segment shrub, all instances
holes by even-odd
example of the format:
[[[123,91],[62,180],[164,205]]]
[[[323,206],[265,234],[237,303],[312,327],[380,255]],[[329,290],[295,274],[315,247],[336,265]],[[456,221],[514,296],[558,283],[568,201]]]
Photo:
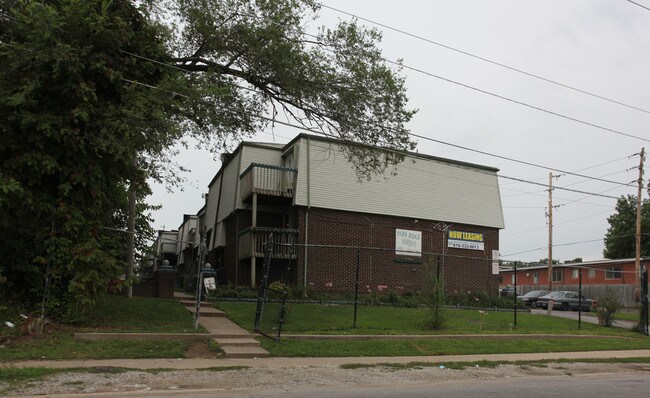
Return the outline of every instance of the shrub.
[[[427,300],[427,304],[431,311],[431,316],[430,325],[432,329],[437,330],[443,329],[446,320],[445,318],[443,309],[447,299],[443,279],[438,276],[437,271],[434,267],[428,264],[424,272],[424,288],[422,293]]]
[[[208,293],[208,300],[216,300],[220,298],[257,298],[258,293],[257,289],[252,288],[244,286],[233,286],[230,282],[226,285],[219,285],[217,289],[213,290]]]
[[[617,312],[621,307],[621,304],[616,294],[612,290],[608,289],[607,294],[603,297],[598,299],[595,308],[595,312],[599,320],[599,324],[608,327],[612,325],[615,316]]]
[[[466,293],[456,293],[448,295],[447,302],[448,305],[465,307],[490,308],[506,308],[511,309],[514,307],[515,303],[512,297],[505,297],[491,296],[484,292],[468,292]],[[517,308],[525,308],[525,305],[521,301],[517,300]]]

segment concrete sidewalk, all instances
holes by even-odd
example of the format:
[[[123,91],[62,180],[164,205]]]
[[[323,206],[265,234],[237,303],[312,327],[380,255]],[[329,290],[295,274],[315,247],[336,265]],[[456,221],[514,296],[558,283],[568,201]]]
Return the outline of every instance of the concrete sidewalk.
[[[337,367],[347,364],[370,364],[424,362],[440,363],[461,362],[496,361],[534,361],[568,359],[576,360],[583,359],[626,358],[650,358],[650,350],[624,350],[622,351],[603,351],[581,352],[501,354],[458,355],[424,356],[372,357],[361,357],[301,358],[288,358],[282,357],[253,359],[249,358],[201,359],[124,359],[55,361],[47,360],[12,362],[0,364],[0,367],[7,367],[24,368],[28,367],[51,368],[81,368],[104,367],[116,367],[138,369],[197,369],[217,367],[231,367],[242,366],[256,368],[330,367]]]

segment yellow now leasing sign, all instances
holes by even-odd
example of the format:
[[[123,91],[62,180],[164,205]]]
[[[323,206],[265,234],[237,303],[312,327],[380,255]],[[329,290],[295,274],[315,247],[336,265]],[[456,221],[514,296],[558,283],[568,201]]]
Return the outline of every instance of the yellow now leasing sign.
[[[474,250],[484,250],[483,233],[470,232],[464,231],[449,230],[448,235],[448,241],[447,246],[451,248],[465,249]]]

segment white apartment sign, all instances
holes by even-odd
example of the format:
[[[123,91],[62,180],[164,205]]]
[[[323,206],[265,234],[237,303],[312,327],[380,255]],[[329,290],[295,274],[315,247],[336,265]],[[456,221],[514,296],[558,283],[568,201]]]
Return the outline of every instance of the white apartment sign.
[[[396,229],[396,237],[395,246],[396,250],[395,255],[416,256],[420,257],[421,255],[422,231],[414,231],[408,230]]]
[[[492,250],[492,274],[494,275],[498,275],[499,273],[499,255],[500,255],[498,250]]]
[[[465,249],[474,250],[484,250],[483,234],[479,233],[462,231],[456,231],[450,230],[448,234],[448,247],[453,248]]]

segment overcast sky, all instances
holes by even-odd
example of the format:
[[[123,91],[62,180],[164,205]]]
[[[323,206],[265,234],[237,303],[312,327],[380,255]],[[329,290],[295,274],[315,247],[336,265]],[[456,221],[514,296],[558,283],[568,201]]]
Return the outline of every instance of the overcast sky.
[[[468,53],[641,109],[637,110],[559,86],[363,21],[364,25],[375,27],[383,32],[382,52],[390,60],[402,59],[405,65],[469,86],[602,127],[598,128],[539,111],[409,69],[405,69],[410,106],[419,109],[409,127],[413,133],[481,151],[558,169],[629,184],[638,178],[639,153],[650,141],[650,11],[625,0],[554,0],[540,1],[502,0],[391,1],[383,0],[322,0],[323,4]],[[547,257],[548,228],[547,217],[548,192],[545,187],[499,178],[506,228],[500,232],[500,251],[503,259],[534,261]],[[554,212],[554,258],[562,261],[582,257],[585,261],[602,258],[603,238],[608,227],[607,217],[614,213],[616,199],[559,190],[554,190],[554,205],[560,205]],[[163,205],[154,215],[156,229],[177,229],[184,214],[196,214],[203,204],[202,194],[219,167],[218,154],[191,148],[180,152],[176,162],[190,169],[183,190],[169,193],[164,186],[154,185],[150,203]],[[547,184],[550,169],[531,166],[419,139],[418,152],[426,154],[497,167],[500,175]],[[563,174],[553,185],[607,196],[636,195],[635,188]],[[286,143],[301,131],[284,127],[259,133],[251,140]],[[350,20],[350,16],[323,7],[320,19],[310,25],[333,25],[339,20]],[[650,8],[650,0],[635,1]]]

